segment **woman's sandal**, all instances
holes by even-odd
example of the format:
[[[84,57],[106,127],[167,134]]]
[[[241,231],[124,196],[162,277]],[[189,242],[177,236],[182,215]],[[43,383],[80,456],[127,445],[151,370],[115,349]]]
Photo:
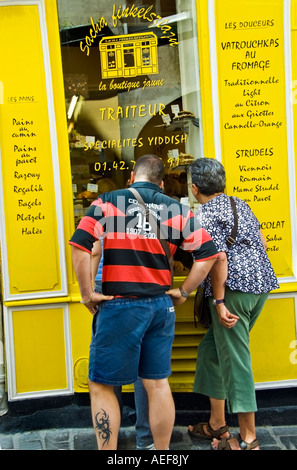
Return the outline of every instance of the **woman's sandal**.
[[[257,439],[256,439],[250,443],[245,442],[245,441],[240,438],[239,439],[239,443],[241,450],[250,450],[254,449],[254,448],[259,446],[259,443]]]
[[[208,421],[204,423],[199,423],[194,426],[192,431],[188,429],[188,433],[193,437],[198,438],[211,439],[215,438],[219,440],[221,435],[227,432],[229,432],[229,427],[226,425],[222,427],[217,430],[212,429]],[[204,430],[204,426],[205,426],[207,430],[210,435],[206,434]]]
[[[239,437],[239,441],[238,439],[240,449],[238,449],[239,450],[251,450],[259,446],[258,440],[256,439],[250,443],[248,443],[244,441]],[[224,438],[217,444],[219,445],[215,448],[211,446],[213,450],[237,450],[237,449],[232,449],[232,448],[229,442],[230,438]]]

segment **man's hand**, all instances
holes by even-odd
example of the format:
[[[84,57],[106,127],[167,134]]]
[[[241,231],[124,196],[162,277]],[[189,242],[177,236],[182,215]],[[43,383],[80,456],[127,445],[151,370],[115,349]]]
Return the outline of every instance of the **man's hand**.
[[[225,304],[220,304],[216,306],[216,309],[219,321],[222,325],[229,329],[235,326],[237,322],[240,318],[234,314],[233,314],[226,308]]]
[[[172,300],[174,305],[178,305],[182,304],[187,300],[186,297],[182,296],[181,292],[179,288],[173,288],[175,289],[171,289],[165,293],[171,296]]]
[[[84,304],[84,305],[90,312],[93,316],[97,311],[98,309],[98,304],[103,301],[108,301],[113,299],[115,297],[113,296],[109,296],[98,293],[95,292],[92,298],[92,300]]]
[[[111,296],[106,296],[102,294],[94,292],[92,294],[91,269],[91,254],[75,246],[71,246],[73,266],[76,274],[79,285],[83,303],[86,308],[94,315],[98,309],[97,306],[100,302],[107,300],[111,300],[115,297]]]

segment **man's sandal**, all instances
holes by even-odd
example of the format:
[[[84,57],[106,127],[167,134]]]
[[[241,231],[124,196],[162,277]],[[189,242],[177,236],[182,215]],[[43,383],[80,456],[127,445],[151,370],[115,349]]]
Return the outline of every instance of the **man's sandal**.
[[[193,427],[193,431],[192,431],[188,429],[188,432],[191,436],[196,438],[213,439],[213,438],[220,439],[222,434],[229,432],[229,427],[226,425],[222,427],[217,430],[213,430],[208,421],[204,423],[199,423],[194,426]],[[209,435],[205,433],[204,429],[204,425],[205,426],[209,434]]]
[[[239,438],[239,445],[240,449],[237,450],[250,450],[251,450],[259,446],[258,440],[256,439],[250,443],[248,443]],[[215,448],[211,446],[213,450],[235,450],[237,449],[232,449],[232,448],[229,442],[230,438],[224,438],[217,444],[219,445]]]

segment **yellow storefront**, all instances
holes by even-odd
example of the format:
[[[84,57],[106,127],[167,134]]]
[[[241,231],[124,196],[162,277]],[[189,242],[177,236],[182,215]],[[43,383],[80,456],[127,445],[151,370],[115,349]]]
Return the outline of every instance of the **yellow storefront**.
[[[87,392],[88,351],[91,331],[91,316],[81,304],[78,286],[73,270],[68,242],[78,221],[98,193],[127,185],[130,172],[137,158],[144,153],[155,153],[163,158],[167,172],[165,189],[195,209],[195,204],[187,190],[187,165],[193,158],[214,157],[223,162],[227,173],[227,193],[245,199],[258,217],[268,244],[268,253],[280,283],[280,290],[272,293],[251,336],[251,344],[255,381],[259,389],[297,386],[297,230],[296,215],[297,79],[297,0],[252,0],[239,2],[235,0],[178,0],[126,3],[104,1],[26,0],[20,1],[0,0],[0,111],[2,300],[3,320],[0,326],[0,378],[3,368],[9,401],[48,396],[72,395],[76,392]],[[192,392],[198,344],[206,331],[200,326],[195,328],[193,320],[193,295],[177,311],[176,334],[173,347],[171,384],[173,392]],[[174,283],[181,285],[185,271],[176,264]]]

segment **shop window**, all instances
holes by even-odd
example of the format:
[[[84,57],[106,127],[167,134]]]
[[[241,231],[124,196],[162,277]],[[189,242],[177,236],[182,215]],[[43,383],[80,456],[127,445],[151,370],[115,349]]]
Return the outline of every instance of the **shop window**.
[[[148,153],[154,153],[162,158],[166,166],[165,192],[188,203],[187,166],[192,160],[202,156],[202,133],[200,105],[196,8],[195,0],[171,0],[111,2],[104,0],[93,1],[89,0],[57,0],[58,9],[62,59],[72,175],[75,221],[76,225],[93,199],[103,192],[126,186],[129,182],[130,173],[138,157]]]

